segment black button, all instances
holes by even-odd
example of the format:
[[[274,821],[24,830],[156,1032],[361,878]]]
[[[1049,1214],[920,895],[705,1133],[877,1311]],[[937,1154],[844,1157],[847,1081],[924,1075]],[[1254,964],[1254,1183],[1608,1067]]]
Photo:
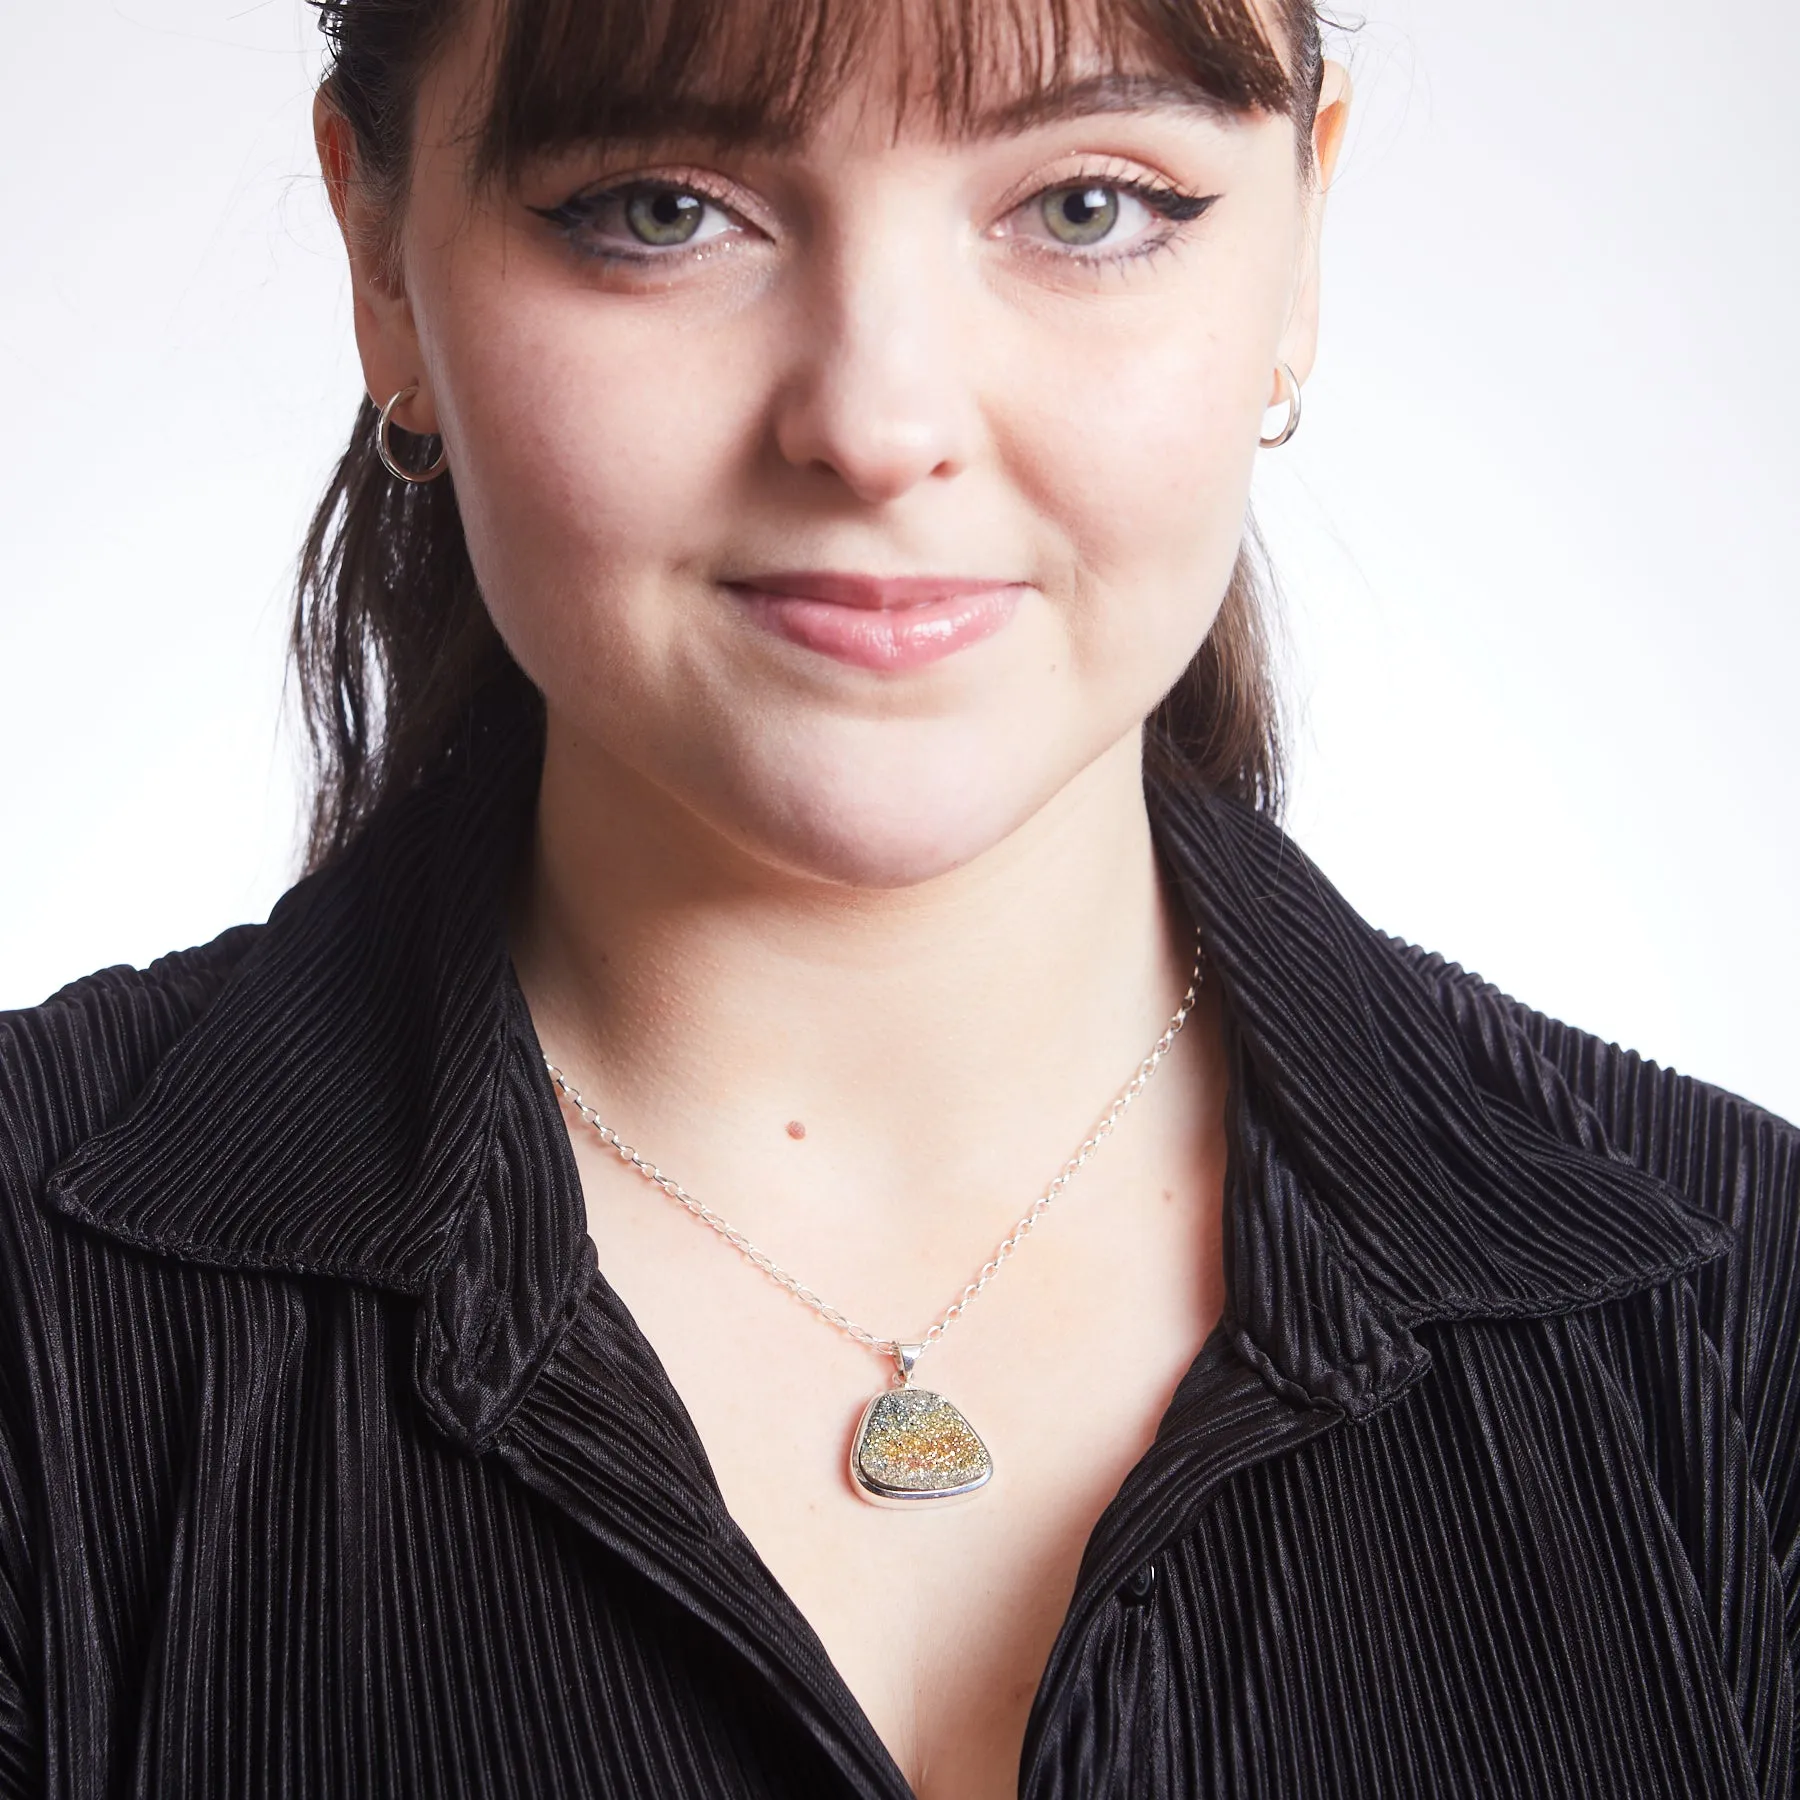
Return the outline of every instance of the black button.
[[[1132,1572],[1120,1589],[1121,1596],[1128,1604],[1141,1605],[1149,1601],[1155,1592],[1158,1580],[1157,1567],[1155,1561],[1147,1561]]]

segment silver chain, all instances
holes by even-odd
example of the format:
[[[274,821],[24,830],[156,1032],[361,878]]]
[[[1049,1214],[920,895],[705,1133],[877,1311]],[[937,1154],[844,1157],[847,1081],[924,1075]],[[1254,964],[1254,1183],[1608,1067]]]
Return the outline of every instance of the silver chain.
[[[1191,1013],[1203,980],[1204,955],[1198,943],[1190,983],[1173,1017],[1100,1122],[971,1280],[913,1346],[915,1354],[937,1342],[984,1289],[1106,1138],[1155,1072]],[[622,1159],[717,1234],[773,1282],[856,1343],[884,1355],[898,1356],[902,1340],[878,1336],[849,1319],[757,1247],[749,1238],[631,1147],[594,1112],[560,1069],[546,1057],[545,1066],[554,1084],[577,1112]]]

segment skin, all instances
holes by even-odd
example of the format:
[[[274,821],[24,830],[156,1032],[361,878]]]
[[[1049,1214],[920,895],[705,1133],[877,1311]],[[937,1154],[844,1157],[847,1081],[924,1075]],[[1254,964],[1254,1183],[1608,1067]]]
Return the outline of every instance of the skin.
[[[384,268],[346,130],[321,102],[319,152],[351,253],[357,339],[371,396],[419,385],[398,422],[444,435],[476,569],[500,632],[547,699],[550,731],[534,859],[520,886],[513,954],[542,1042],[611,1125],[849,1314],[881,1335],[920,1336],[1092,1128],[1163,1028],[1188,980],[1192,940],[1157,871],[1140,779],[1140,727],[1209,629],[1237,554],[1257,440],[1286,362],[1304,382],[1315,357],[1322,188],[1299,178],[1290,119],[1095,112],[1009,135],[947,143],[919,123],[890,143],[883,60],[795,152],[723,156],[680,145],[563,157],[512,192],[471,193],[455,123],[476,92],[486,22],[478,9],[426,76],[396,267]],[[843,1469],[852,1422],[892,1371],[797,1305],[573,1124],[600,1265],[661,1357],[699,1432],[732,1513],[814,1629],[916,1790],[928,1799],[1013,1794],[1026,1718],[1089,1535],[1222,1308],[1223,1069],[1213,996],[1209,990],[1143,1095],[1016,1258],[919,1369],[966,1411],[996,1455],[994,1482],[967,1505],[906,1517],[859,1502]],[[905,671],[854,668],[759,629],[719,581],[783,568],[1004,578],[1029,587],[1004,629],[940,661]],[[616,175],[722,183],[704,249],[645,268],[603,267],[533,212]],[[1045,189],[1144,178],[1220,199],[1178,228],[1126,200],[1110,238],[1076,250],[1045,226]],[[1330,63],[1313,147],[1328,185],[1349,110],[1348,76]],[[1166,236],[1157,254],[1084,262]],[[635,241],[616,213],[600,234],[624,249]]]

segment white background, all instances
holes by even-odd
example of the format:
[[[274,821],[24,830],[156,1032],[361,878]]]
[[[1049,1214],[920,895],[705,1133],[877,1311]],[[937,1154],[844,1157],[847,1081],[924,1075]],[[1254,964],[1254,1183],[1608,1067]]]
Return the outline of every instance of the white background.
[[[1795,196],[1800,7],[1778,0],[1696,9],[1689,0],[1375,0],[1349,50],[1360,107],[1328,222],[1325,340],[1300,436],[1260,465],[1258,505],[1288,591],[1298,774],[1291,828],[1368,918],[1476,969],[1533,1004],[1800,1118],[1796,621],[1799,208]],[[0,112],[0,771],[0,1006],[27,1004],[96,965],[148,958],[266,912],[294,871],[300,782],[282,663],[294,550],[359,399],[342,264],[312,167],[307,111],[320,49],[299,0],[67,0],[10,10]]]

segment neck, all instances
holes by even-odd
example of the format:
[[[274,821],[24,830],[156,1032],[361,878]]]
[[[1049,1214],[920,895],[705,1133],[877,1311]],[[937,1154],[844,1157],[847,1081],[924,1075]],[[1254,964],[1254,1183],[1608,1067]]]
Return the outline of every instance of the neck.
[[[552,733],[541,785],[536,846],[513,929],[514,959],[544,1046],[615,1129],[699,1193],[705,1179],[753,1196],[762,1176],[787,1171],[797,1123],[814,1146],[812,1163],[870,1205],[918,1206],[918,1194],[987,1181],[1024,1194],[1077,1144],[1153,1044],[1187,984],[1193,959],[1192,930],[1164,888],[1150,834],[1135,737],[1107,752],[1008,837],[963,867],[906,887],[851,886],[770,869],[618,764],[596,768]]]

